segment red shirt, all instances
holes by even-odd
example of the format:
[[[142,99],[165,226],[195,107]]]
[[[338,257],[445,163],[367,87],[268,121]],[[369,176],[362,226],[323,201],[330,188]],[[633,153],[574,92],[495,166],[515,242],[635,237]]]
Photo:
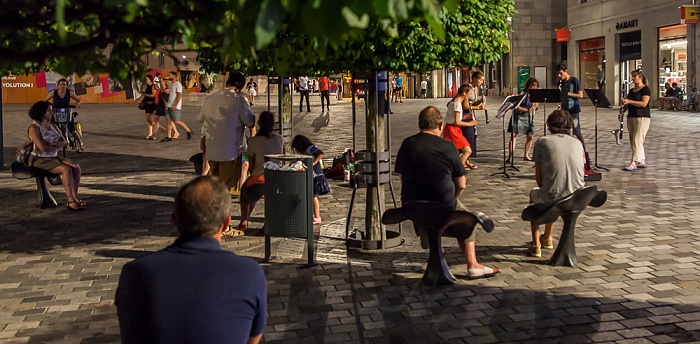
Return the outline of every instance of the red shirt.
[[[328,91],[329,89],[329,85],[330,81],[328,77],[323,76],[318,80],[319,90],[322,91]]]

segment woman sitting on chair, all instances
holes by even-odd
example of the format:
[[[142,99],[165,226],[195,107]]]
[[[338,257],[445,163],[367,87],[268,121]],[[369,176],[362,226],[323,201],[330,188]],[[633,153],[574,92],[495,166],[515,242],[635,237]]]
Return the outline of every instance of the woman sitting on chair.
[[[34,122],[28,127],[28,135],[35,148],[29,161],[29,165],[61,176],[62,183],[67,197],[67,208],[70,210],[84,210],[86,205],[78,196],[78,191],[81,175],[81,170],[78,164],[59,156],[58,151],[67,145],[66,139],[62,135],[59,129],[51,121],[53,114],[53,107],[50,102],[40,101],[31,106],[29,112],[29,116]]]
[[[242,235],[248,228],[248,220],[257,202],[263,196],[264,188],[264,171],[265,155],[272,154],[282,154],[284,150],[284,142],[282,136],[272,131],[274,120],[274,116],[270,111],[265,111],[260,114],[258,121],[258,129],[256,135],[249,140],[246,154],[249,158],[250,168],[250,175],[243,184],[240,197],[241,207],[241,219],[236,231],[232,230],[225,233],[225,236],[235,236]]]

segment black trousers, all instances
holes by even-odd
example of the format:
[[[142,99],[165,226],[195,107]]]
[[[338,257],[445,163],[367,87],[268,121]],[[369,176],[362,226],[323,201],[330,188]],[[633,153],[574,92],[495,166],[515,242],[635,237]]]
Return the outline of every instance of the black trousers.
[[[309,94],[309,90],[301,90],[299,91],[300,95],[300,99],[299,108],[301,112],[302,110],[304,99],[305,97],[307,106],[307,111],[310,111]]]
[[[320,91],[321,95],[321,99],[322,111],[324,107],[324,98],[325,100],[325,107],[328,108],[329,108],[330,103],[330,99],[329,94],[331,93],[327,90],[323,91]]]

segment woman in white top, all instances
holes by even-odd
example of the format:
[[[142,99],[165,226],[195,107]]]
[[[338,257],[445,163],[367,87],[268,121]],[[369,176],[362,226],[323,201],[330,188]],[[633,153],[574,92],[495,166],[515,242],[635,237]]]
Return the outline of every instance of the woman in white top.
[[[460,157],[464,166],[468,170],[476,167],[468,161],[472,151],[469,143],[464,136],[462,132],[462,127],[475,126],[476,120],[468,121],[463,121],[464,107],[464,103],[468,104],[469,95],[473,91],[473,87],[468,84],[464,84],[459,88],[456,96],[448,103],[448,107],[445,119],[445,128],[443,132],[443,137],[454,144],[460,153]]]
[[[71,210],[84,210],[86,205],[78,196],[78,191],[81,175],[81,170],[78,164],[59,156],[58,151],[66,146],[67,142],[55,125],[50,122],[53,114],[53,107],[50,102],[40,101],[31,106],[29,112],[29,116],[34,122],[28,127],[28,135],[34,145],[32,156],[29,161],[29,165],[61,176],[62,183],[67,197],[67,208]]]

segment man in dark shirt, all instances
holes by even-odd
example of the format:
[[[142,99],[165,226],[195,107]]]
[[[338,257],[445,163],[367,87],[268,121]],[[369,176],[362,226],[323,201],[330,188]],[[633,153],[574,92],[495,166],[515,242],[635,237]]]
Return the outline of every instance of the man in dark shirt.
[[[570,116],[574,123],[574,133],[581,142],[585,152],[586,150],[585,142],[581,131],[580,118],[581,107],[580,106],[580,101],[583,97],[583,92],[579,81],[577,78],[570,75],[565,64],[560,63],[555,68],[556,71],[560,80],[560,88],[562,92],[561,109],[569,112]]]
[[[395,171],[401,175],[402,191],[401,199],[404,204],[413,201],[432,201],[441,203],[451,208],[462,210],[467,210],[456,198],[466,189],[466,171],[462,164],[459,153],[453,144],[441,137],[444,126],[443,117],[437,108],[430,106],[422,110],[419,115],[419,125],[420,133],[407,138],[403,141],[396,158]],[[470,237],[457,237],[458,243],[467,261],[469,278],[488,277],[498,274],[498,270],[485,267],[477,262],[475,244],[475,230]],[[421,239],[421,246],[427,249],[427,238],[424,230],[414,224],[414,228]]]
[[[221,249],[220,243],[223,230],[227,229],[230,221],[229,209],[230,195],[225,185],[217,177],[198,177],[181,188],[176,197],[172,220],[181,235],[172,245],[162,250],[136,259],[123,267],[115,299],[120,326],[122,343],[259,343],[266,321],[266,282],[263,270],[255,261]]]

